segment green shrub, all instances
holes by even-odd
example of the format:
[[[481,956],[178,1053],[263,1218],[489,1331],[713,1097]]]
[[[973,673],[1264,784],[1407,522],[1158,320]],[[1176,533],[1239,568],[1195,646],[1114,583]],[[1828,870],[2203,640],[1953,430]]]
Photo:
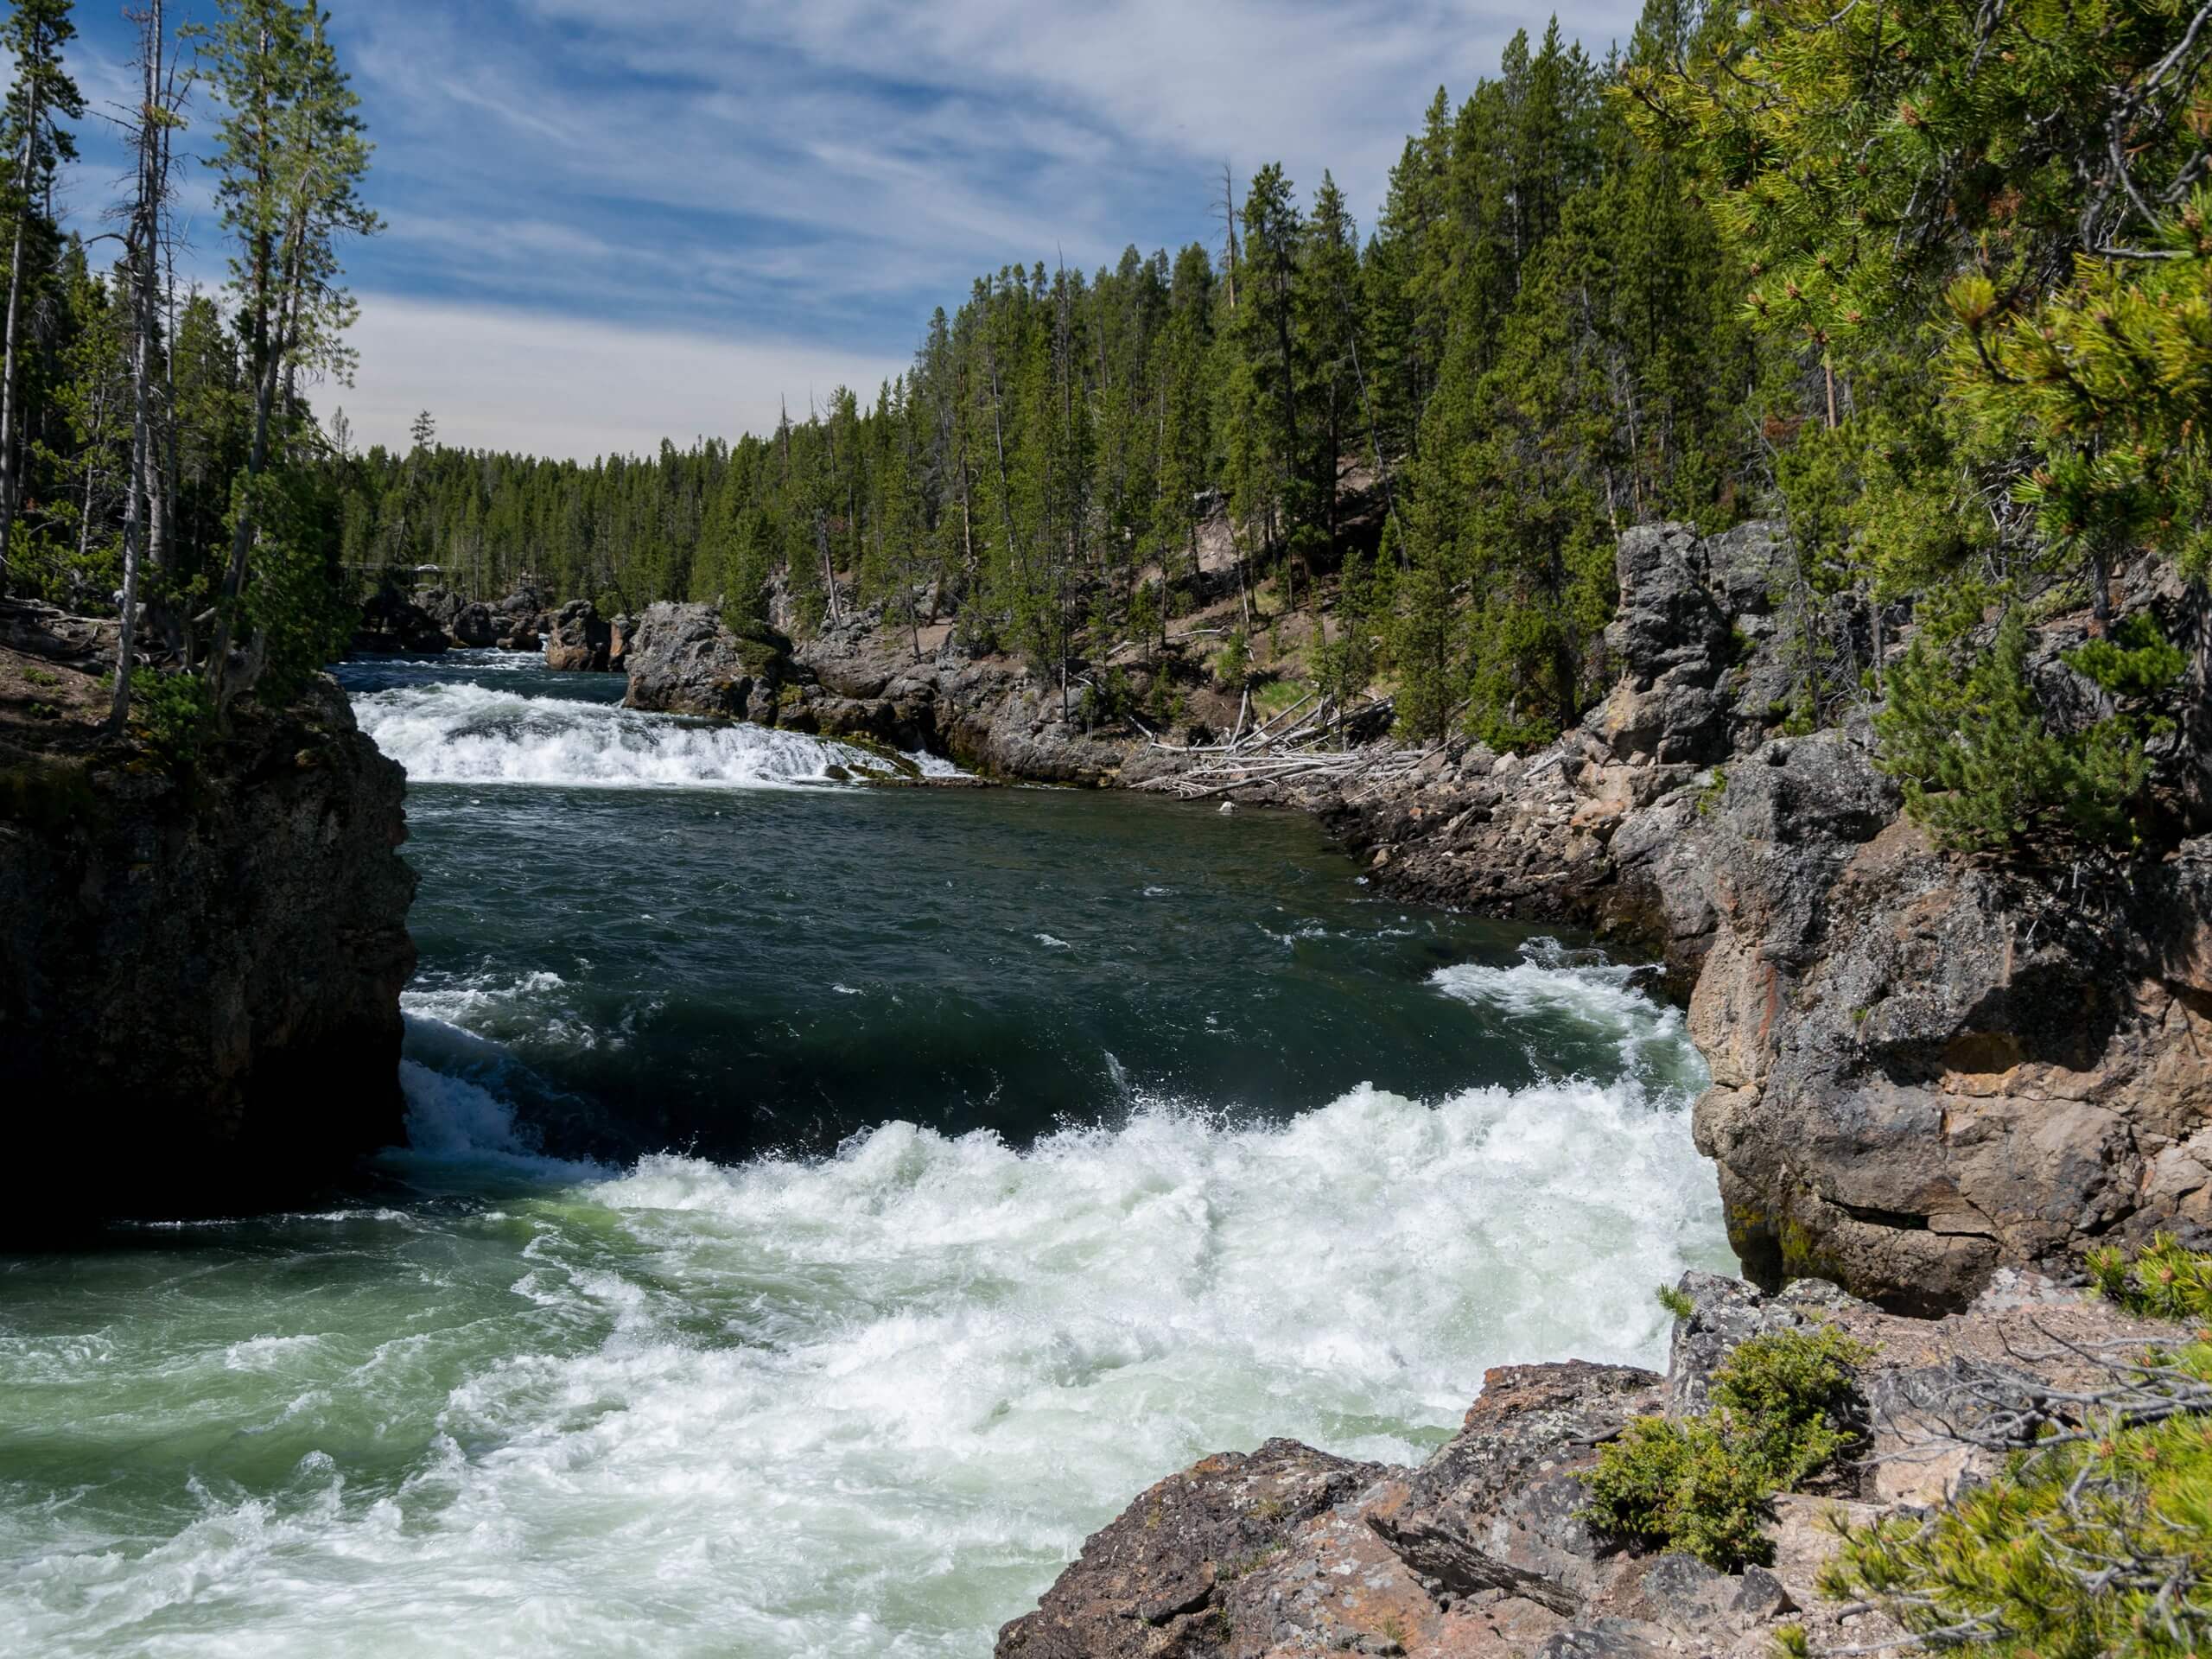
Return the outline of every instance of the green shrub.
[[[2086,1262],[2097,1293],[2130,1313],[2199,1325],[2212,1324],[2212,1255],[2186,1251],[2171,1235],[2161,1233],[2133,1260],[2120,1248],[2107,1248],[2091,1251]]]
[[[1956,651],[1924,629],[1889,677],[1887,707],[1876,717],[1883,768],[1901,781],[1908,810],[1949,845],[1985,851],[2014,845],[2038,830],[2069,830],[2085,841],[2124,846],[2136,837],[2129,806],[2149,772],[2135,723],[2125,715],[2106,719],[2080,734],[2053,734],[2046,725],[2026,673],[2026,622],[2018,606],[2008,608],[1990,648],[1961,664]],[[2122,677],[2157,671],[2149,660],[2128,658],[2099,665]]]
[[[1602,1447],[1581,1516],[1599,1531],[1658,1548],[1685,1553],[1726,1572],[1771,1560],[1771,1546],[1760,1532],[1767,1499],[1821,1470],[1855,1438],[1848,1417],[1852,1370],[1867,1356],[1864,1347],[1832,1330],[1765,1334],[1743,1344],[1713,1376],[1709,1412],[1682,1421],[1652,1415],[1632,1421],[1620,1439]]]
[[[1695,1304],[1690,1297],[1675,1287],[1662,1284],[1656,1287],[1656,1298],[1660,1304],[1670,1315],[1678,1319],[1688,1319],[1695,1313]]]
[[[2137,698],[2154,696],[2175,685],[2187,671],[2187,654],[2165,639],[2154,617],[2145,612],[2121,620],[2109,639],[2091,640],[2065,655],[2067,664],[2117,697]]]
[[[2182,1349],[2102,1358],[2102,1380],[2046,1403],[2039,1444],[2011,1455],[2000,1477],[1967,1491],[1932,1517],[1901,1517],[1851,1531],[1820,1581],[1825,1595],[1872,1603],[1931,1644],[2024,1659],[2178,1659],[2212,1651],[2212,1346],[2202,1332]],[[2133,1261],[2117,1250],[2096,1252],[2089,1265],[2101,1291],[2132,1311],[2200,1322],[2212,1316],[2212,1257],[2189,1253],[2163,1236]]]
[[[129,726],[134,736],[174,772],[187,771],[194,763],[211,728],[213,707],[212,695],[202,679],[190,673],[165,674],[142,670],[132,676]]]
[[[1709,1394],[1715,1410],[1726,1415],[1761,1463],[1774,1474],[1780,1488],[1792,1487],[1821,1470],[1856,1438],[1849,1420],[1854,1367],[1868,1356],[1863,1345],[1830,1329],[1810,1332],[1779,1332],[1756,1337],[1742,1344],[1714,1376]]]
[[[1701,817],[1707,816],[1725,800],[1728,782],[1727,773],[1725,767],[1716,766],[1713,770],[1712,780],[1699,793],[1696,803],[1697,813]]]
[[[241,599],[242,637],[258,639],[263,664],[252,689],[256,699],[266,707],[281,707],[299,695],[314,676],[345,653],[359,616],[328,563],[316,480],[308,474],[272,471],[256,478],[241,476],[234,486],[233,514],[251,508],[258,529],[250,579]]]
[[[1223,649],[1216,654],[1212,665],[1215,679],[1223,690],[1229,693],[1237,693],[1245,689],[1249,679],[1251,663],[1248,636],[1243,628],[1232,632]]]

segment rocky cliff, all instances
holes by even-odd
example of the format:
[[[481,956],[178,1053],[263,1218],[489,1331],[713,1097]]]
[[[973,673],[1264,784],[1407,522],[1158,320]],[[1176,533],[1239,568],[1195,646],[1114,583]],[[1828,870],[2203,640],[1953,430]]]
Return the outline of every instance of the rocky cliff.
[[[1814,735],[1787,736],[1770,725],[1785,675],[1765,612],[1780,543],[1765,526],[1705,540],[1676,525],[1631,531],[1619,543],[1622,611],[1611,634],[1623,678],[1585,726],[1535,756],[1501,758],[1473,747],[1387,802],[1336,810],[1337,829],[1408,895],[1495,913],[1582,924],[1664,960],[1714,1082],[1696,1110],[1698,1143],[1717,1163],[1733,1241],[1751,1276],[1767,1284],[1816,1274],[1896,1306],[1956,1307],[2005,1264],[2069,1272],[2085,1244],[2170,1228],[2194,1241],[2212,1236],[2212,837],[2181,836],[2160,855],[2050,867],[1947,853],[1902,813],[1897,790],[1876,767],[1864,715]],[[2196,641],[2190,702],[2203,699],[2202,596],[2163,594],[2169,637]],[[2203,757],[2176,743],[2164,762],[2174,798],[2184,798]],[[2062,619],[2044,653],[2049,672],[2070,635]]]
[[[114,629],[15,604],[0,620],[0,1039],[8,1053],[8,1141],[22,1172],[0,1226],[35,1235],[101,1215],[187,1214],[284,1198],[341,1173],[356,1155],[401,1139],[399,995],[416,958],[404,924],[416,880],[396,850],[404,837],[404,773],[356,729],[346,701],[328,682],[282,715],[241,709],[232,735],[186,761],[99,738]]]

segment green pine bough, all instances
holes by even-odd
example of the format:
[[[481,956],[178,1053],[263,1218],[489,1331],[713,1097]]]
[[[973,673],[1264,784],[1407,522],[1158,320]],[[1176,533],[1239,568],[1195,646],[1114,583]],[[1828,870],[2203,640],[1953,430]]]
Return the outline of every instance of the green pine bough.
[[[2008,607],[1987,650],[1969,655],[1945,641],[1941,626],[1925,626],[1889,677],[1887,705],[1875,721],[1883,744],[1878,763],[1902,784],[1908,810],[1947,844],[1969,850],[1997,850],[2049,835],[2092,844],[2127,849],[2141,840],[2139,799],[2150,770],[2143,743],[2171,725],[2143,707],[2179,681],[2187,662],[2147,614],[2127,617],[2107,639],[2091,640],[2063,658],[2114,699],[2118,711],[2075,733],[2053,732],[2045,720],[2028,671],[2028,630],[2022,609]]]
[[[1961,1648],[2029,1659],[2177,1659],[2212,1650],[2212,1256],[2186,1251],[2163,1235],[2134,1259],[2116,1249],[2093,1253],[2088,1264],[2097,1289],[2129,1313],[2179,1322],[2190,1333],[2177,1348],[2123,1344],[2094,1354],[2100,1380],[2071,1391],[2012,1382],[2011,1395],[1988,1395],[2012,1431],[2030,1442],[2009,1452],[2002,1474],[1927,1517],[1901,1517],[1851,1531],[1820,1581],[1825,1595],[1874,1605],[1932,1649]],[[1985,1386],[2006,1381],[1993,1372],[1974,1380]]]

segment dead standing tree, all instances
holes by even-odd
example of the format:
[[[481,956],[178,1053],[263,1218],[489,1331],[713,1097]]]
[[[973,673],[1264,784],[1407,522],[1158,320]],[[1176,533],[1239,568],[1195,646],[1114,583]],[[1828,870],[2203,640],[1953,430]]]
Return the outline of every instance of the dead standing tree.
[[[174,136],[181,127],[191,78],[178,64],[167,34],[163,0],[149,0],[144,8],[126,14],[139,29],[140,105],[128,128],[135,161],[134,191],[127,212],[122,274],[129,299],[131,437],[126,479],[121,622],[108,729],[118,734],[128,721],[142,583],[146,565],[166,566],[168,524],[165,432],[169,415],[156,369],[163,311],[162,282],[170,261],[170,204],[174,194]]]

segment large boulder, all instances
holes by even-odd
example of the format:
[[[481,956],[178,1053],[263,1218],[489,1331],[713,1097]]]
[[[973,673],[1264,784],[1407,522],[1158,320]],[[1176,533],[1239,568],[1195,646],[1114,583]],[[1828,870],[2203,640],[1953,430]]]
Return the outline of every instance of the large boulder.
[[[448,625],[448,634],[455,645],[465,647],[480,649],[493,646],[499,637],[497,617],[490,607],[480,601],[461,606],[454,614]]]
[[[352,642],[354,652],[384,654],[431,655],[442,653],[448,648],[447,631],[438,619],[394,588],[386,587],[364,605],[360,622]]]
[[[493,645],[500,651],[537,652],[545,636],[553,630],[553,618],[549,609],[550,597],[526,579],[516,591],[492,607],[493,634]]]
[[[745,717],[777,711],[776,688],[789,676],[789,642],[762,629],[756,636],[741,637],[724,624],[718,607],[711,604],[660,601],[649,606],[626,644],[625,658],[628,677],[626,705],[636,709],[704,716]]]
[[[599,616],[593,601],[581,599],[569,601],[558,613],[543,645],[546,667],[557,671],[606,671],[609,668],[613,632],[608,623]]]
[[[1084,1545],[1081,1556],[1049,1590],[1036,1611],[1004,1626],[996,1643],[997,1659],[1153,1659],[1153,1655],[1219,1651],[1211,1637],[1230,1624],[1224,1610],[1241,1576],[1280,1553],[1303,1524],[1357,1497],[1385,1473],[1380,1465],[1351,1462],[1279,1439],[1248,1455],[1229,1453],[1210,1458],[1154,1486]]]
[[[1617,1437],[1630,1419],[1657,1411],[1663,1401],[1663,1379],[1637,1368],[1569,1363],[1493,1369],[1458,1435],[1368,1510],[1367,1521],[1411,1567],[1446,1591],[1463,1597],[1495,1591],[1534,1600],[1561,1614],[1572,1614],[1600,1587],[1610,1552],[1579,1516],[1589,1496],[1583,1479],[1603,1444]]]

